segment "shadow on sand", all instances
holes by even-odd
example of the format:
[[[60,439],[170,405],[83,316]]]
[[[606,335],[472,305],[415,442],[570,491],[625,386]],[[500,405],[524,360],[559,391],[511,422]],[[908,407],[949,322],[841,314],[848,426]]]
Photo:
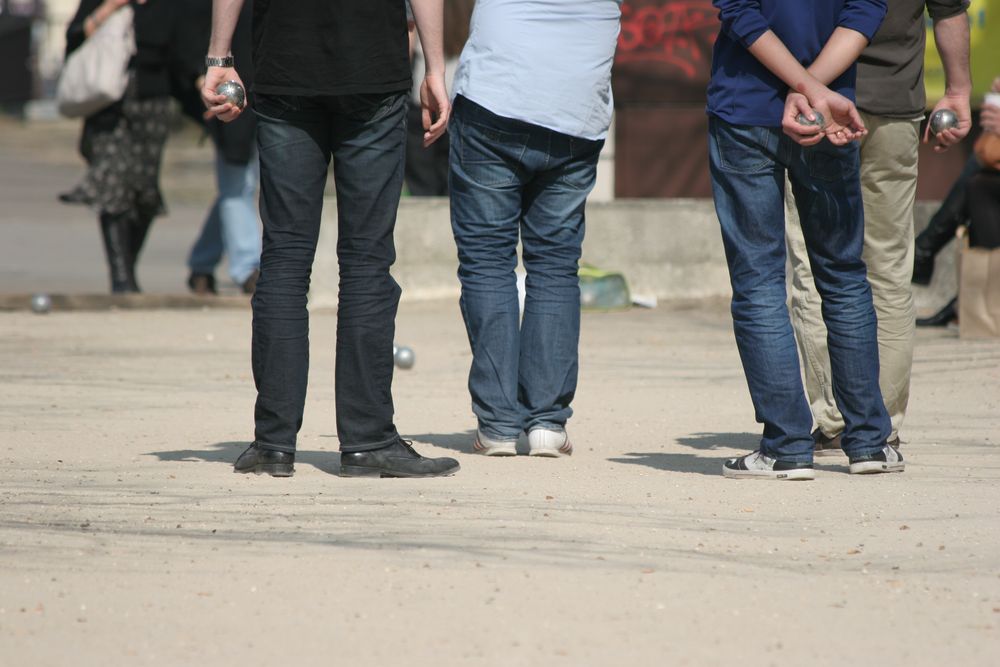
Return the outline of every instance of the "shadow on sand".
[[[156,456],[160,461],[223,463],[230,466],[245,449],[250,446],[251,442],[245,441],[228,441],[207,445],[205,449],[192,449],[152,452],[146,455]],[[295,465],[310,465],[325,473],[338,475],[340,465],[340,455],[338,451],[304,451],[300,449],[295,452]]]

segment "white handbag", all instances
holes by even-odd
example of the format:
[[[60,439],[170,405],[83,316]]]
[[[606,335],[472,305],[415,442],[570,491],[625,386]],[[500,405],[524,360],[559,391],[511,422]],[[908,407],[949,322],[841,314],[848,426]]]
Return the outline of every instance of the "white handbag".
[[[129,80],[128,64],[136,51],[133,8],[127,5],[115,12],[67,58],[57,84],[56,97],[59,112],[68,117],[87,117],[118,101],[124,96]]]

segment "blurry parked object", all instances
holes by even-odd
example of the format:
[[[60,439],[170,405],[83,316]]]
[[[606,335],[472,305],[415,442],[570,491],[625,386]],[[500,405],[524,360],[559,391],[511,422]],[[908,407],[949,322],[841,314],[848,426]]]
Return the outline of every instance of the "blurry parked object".
[[[87,38],[81,46],[68,56],[57,85],[56,96],[59,113],[72,118],[90,116],[123,98],[129,81],[129,64],[136,51],[133,9],[126,5],[116,11],[100,25],[94,33]]]
[[[626,279],[621,273],[600,270],[593,266],[581,265],[579,272],[581,308],[585,311],[605,311],[626,309],[633,305]]]

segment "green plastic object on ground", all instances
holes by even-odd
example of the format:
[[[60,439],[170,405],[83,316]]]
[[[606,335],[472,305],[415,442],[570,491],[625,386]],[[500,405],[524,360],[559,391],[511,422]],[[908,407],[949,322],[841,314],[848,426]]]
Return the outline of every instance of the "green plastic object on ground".
[[[586,311],[606,311],[628,309],[632,302],[627,282],[622,273],[601,270],[589,265],[581,265],[578,272],[580,285],[581,303],[581,308]]]

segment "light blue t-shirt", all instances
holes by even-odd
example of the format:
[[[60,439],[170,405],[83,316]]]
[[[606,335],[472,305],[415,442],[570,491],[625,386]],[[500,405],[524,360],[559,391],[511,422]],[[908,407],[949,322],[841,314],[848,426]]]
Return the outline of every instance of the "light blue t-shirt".
[[[499,116],[524,121],[569,135],[589,139],[601,139],[606,136],[612,113],[611,70],[620,26],[621,0],[477,0],[471,22],[470,35],[462,53],[454,85],[454,91]]]

